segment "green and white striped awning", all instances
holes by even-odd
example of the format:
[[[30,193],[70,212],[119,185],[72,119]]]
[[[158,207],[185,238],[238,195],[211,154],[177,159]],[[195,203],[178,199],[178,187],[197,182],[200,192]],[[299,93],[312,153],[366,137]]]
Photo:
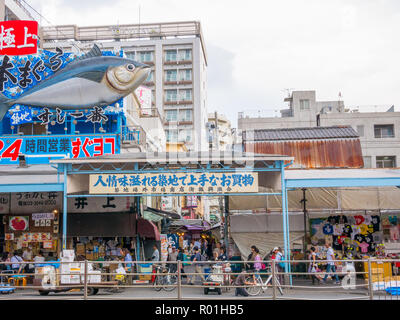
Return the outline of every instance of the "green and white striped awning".
[[[157,222],[161,221],[164,217],[160,215],[154,213],[146,210],[144,210],[143,214],[143,218],[147,220],[149,220],[153,222]]]

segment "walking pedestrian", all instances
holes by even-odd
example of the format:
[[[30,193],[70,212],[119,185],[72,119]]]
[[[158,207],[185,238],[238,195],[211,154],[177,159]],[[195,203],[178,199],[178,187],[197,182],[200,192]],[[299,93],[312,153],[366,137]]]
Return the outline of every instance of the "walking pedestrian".
[[[255,246],[254,245],[251,247],[252,251],[252,255],[254,263],[253,265],[254,269],[254,276],[253,274],[254,285],[256,282],[256,278],[260,278],[260,277],[259,273],[262,268],[262,262],[261,264],[262,259],[259,253],[259,249]]]
[[[318,285],[321,282],[322,278],[318,275],[316,274],[318,269],[316,259],[316,251],[315,247],[311,247],[310,250],[309,257],[310,263],[309,267],[308,272],[311,273],[312,283],[314,285],[316,279],[318,281]]]
[[[190,284],[194,285],[195,280],[198,276],[203,281],[201,282],[205,282],[205,279],[203,275],[202,265],[195,262],[198,262],[202,260],[201,257],[200,251],[198,247],[194,247],[193,250],[195,254],[193,261],[194,262],[195,270],[195,274],[191,278]]]
[[[336,273],[336,268],[334,260],[335,260],[335,255],[334,251],[331,246],[330,243],[326,243],[325,246],[327,249],[326,258],[327,262],[327,266],[326,273],[323,279],[323,283],[326,283],[327,278],[330,272],[334,275],[336,280],[336,284],[340,284],[340,282],[337,274]]]
[[[184,251],[180,246],[178,249],[177,261],[181,261],[181,270],[182,278],[185,278],[186,280],[187,276],[185,274],[183,260],[184,262],[186,258],[185,255]]]
[[[284,278],[282,273],[284,272],[284,263],[280,261],[284,260],[283,255],[281,251],[281,248],[277,247],[276,246],[273,250],[275,258],[274,258],[276,263],[275,264],[276,268],[278,272],[278,279],[280,284],[284,284]]]
[[[176,261],[177,261],[178,252],[177,252],[175,247],[172,247],[171,249],[171,253],[168,254],[167,262],[168,261],[174,262],[176,263],[169,263],[168,266],[169,272],[174,273],[177,271],[177,266]]]
[[[124,249],[120,249],[120,253],[122,256],[124,260],[124,262],[133,262],[132,257],[128,249],[126,248],[122,248]],[[132,264],[130,263],[125,263],[123,266],[125,270],[127,273],[131,273],[132,271]],[[127,276],[128,284],[131,284],[132,280],[132,275],[129,275]]]

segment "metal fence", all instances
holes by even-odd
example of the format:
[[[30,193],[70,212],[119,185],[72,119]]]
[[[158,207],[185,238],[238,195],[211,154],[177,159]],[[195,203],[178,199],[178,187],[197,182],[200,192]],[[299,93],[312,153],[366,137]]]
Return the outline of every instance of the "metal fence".
[[[114,261],[45,262],[38,264],[27,262],[20,263],[18,268],[12,269],[13,263],[9,262],[0,263],[2,269],[0,290],[2,299],[50,298],[63,299],[69,295],[56,295],[62,292],[76,292],[73,298],[84,299],[171,299],[175,300],[192,299],[217,299],[221,298],[236,299],[236,291],[244,289],[246,297],[240,296],[241,299],[266,299],[325,300],[399,300],[400,288],[400,277],[396,266],[400,264],[400,260],[382,260],[370,259],[368,260],[338,260],[334,262],[339,268],[332,273],[332,279],[328,278],[330,272],[323,271],[326,261],[318,261],[318,268],[310,270],[310,261],[298,260],[275,262],[274,260],[261,262],[264,268],[260,270],[249,270],[244,267],[254,264],[254,261],[203,261],[199,262],[183,261],[172,261],[155,263],[147,261],[134,261],[130,262]],[[282,264],[290,265],[291,272],[284,272]],[[326,277],[327,283],[320,284],[321,277]],[[332,281],[337,276],[340,282]]]

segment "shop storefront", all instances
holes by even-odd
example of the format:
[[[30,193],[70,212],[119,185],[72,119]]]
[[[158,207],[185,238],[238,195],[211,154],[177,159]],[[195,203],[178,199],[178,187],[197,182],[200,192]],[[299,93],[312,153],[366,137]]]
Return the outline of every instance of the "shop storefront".
[[[343,214],[320,217],[315,216],[309,220],[310,231],[307,246],[308,250],[312,246],[316,248],[317,254],[320,259],[325,259],[326,255],[326,250],[325,243],[331,243],[337,255],[338,259],[343,260],[377,258],[381,259],[388,258],[396,259],[400,257],[400,239],[399,235],[400,227],[399,221],[400,217],[400,211],[391,211],[384,210],[380,211],[372,211],[348,213]]]
[[[0,193],[1,204],[0,211],[2,215],[3,229],[4,238],[2,248],[6,252],[13,252],[17,250],[23,251],[28,247],[32,249],[32,254],[36,255],[41,251],[45,257],[56,256],[59,252],[61,247],[60,238],[60,225],[62,202],[62,193],[58,192],[19,192],[15,193]]]
[[[55,209],[53,212],[45,213],[29,213],[22,215],[3,215],[3,222],[5,230],[5,237],[4,250],[7,252],[13,252],[17,250],[23,251],[26,248],[31,248],[33,255],[37,255],[41,250],[44,256],[49,256],[49,252],[56,256],[60,249],[59,240],[59,212]]]

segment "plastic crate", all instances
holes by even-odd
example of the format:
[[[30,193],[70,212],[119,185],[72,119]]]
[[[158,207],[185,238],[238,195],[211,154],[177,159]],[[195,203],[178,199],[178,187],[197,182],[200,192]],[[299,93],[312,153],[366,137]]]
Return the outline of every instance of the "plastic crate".
[[[400,295],[400,287],[389,287],[391,288],[387,288],[386,291],[388,293],[392,295],[396,295],[396,296]]]
[[[140,264],[138,265],[139,273],[142,273],[151,274],[153,270],[152,265],[153,264]]]

